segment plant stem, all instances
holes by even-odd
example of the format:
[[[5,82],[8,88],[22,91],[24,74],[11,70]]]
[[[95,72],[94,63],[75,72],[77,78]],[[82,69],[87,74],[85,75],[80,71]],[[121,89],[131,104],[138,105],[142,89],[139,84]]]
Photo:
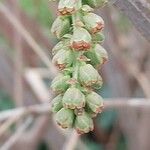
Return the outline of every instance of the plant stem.
[[[79,52],[74,51],[74,57],[73,72],[73,78],[77,80],[78,80],[78,75],[79,65],[79,61],[76,59],[80,57],[81,53]],[[73,33],[76,27],[76,23],[79,19],[80,21],[80,14],[79,10],[82,6],[82,0],[78,0],[76,6],[77,12],[76,13],[72,15],[73,29]]]

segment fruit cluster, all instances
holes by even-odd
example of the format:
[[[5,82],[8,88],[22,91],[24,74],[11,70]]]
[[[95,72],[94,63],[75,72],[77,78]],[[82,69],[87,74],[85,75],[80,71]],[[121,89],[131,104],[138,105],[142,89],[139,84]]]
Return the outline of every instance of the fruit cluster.
[[[106,1],[104,0],[60,0],[58,8],[58,17],[54,22],[51,30],[56,36],[61,41],[53,48],[52,52],[54,56],[52,61],[58,68],[61,72],[54,79],[51,84],[51,88],[57,95],[52,101],[52,110],[55,114],[55,118],[57,123],[63,128],[75,128],[79,134],[87,133],[93,130],[93,122],[92,118],[98,115],[97,114],[102,112],[103,106],[103,100],[101,96],[97,94],[94,90],[101,88],[102,84],[102,79],[97,70],[97,68],[106,62],[108,58],[106,50],[100,45],[104,40],[104,35],[101,33],[104,28],[104,20],[99,16],[93,13],[93,7],[99,6],[103,6]]]

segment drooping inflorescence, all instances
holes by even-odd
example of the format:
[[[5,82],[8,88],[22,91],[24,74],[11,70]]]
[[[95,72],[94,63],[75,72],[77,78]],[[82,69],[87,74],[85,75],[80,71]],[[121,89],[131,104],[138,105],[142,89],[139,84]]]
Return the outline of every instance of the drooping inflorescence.
[[[108,58],[106,50],[100,45],[104,40],[104,35],[101,33],[104,28],[104,20],[99,16],[93,13],[93,8],[103,6],[106,2],[106,0],[60,0],[58,6],[58,17],[54,22],[51,30],[60,41],[52,50],[53,56],[52,62],[56,65],[60,72],[54,79],[51,84],[51,88],[57,95],[52,101],[52,110],[55,114],[55,119],[58,125],[59,125],[63,128],[75,128],[79,134],[87,133],[93,130],[94,127],[92,118],[98,115],[97,114],[102,112],[103,106],[103,100],[101,96],[93,91],[102,87],[102,79],[97,70],[100,66],[106,62]]]

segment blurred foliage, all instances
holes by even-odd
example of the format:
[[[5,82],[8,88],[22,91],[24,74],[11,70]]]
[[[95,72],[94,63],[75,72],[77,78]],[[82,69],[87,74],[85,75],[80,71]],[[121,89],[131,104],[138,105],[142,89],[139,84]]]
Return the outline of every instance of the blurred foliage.
[[[12,99],[11,99],[5,91],[0,89],[0,111],[7,109],[10,109],[15,107],[15,106]]]
[[[48,4],[48,0],[20,0],[20,2],[19,0],[20,4],[25,11],[30,15],[39,19],[39,23],[40,22],[47,27],[50,27],[53,21],[52,13]]]
[[[128,34],[126,33],[130,32],[131,27],[131,23],[130,23],[129,19],[122,14],[119,14],[119,17],[116,22],[116,26],[119,27],[120,32],[125,33],[123,34]]]

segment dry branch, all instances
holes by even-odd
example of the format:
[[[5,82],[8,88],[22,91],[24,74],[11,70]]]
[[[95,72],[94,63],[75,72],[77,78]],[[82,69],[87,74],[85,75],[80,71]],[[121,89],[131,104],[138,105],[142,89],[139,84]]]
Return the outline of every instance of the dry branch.
[[[114,5],[120,10],[128,17],[139,32],[149,41],[150,41],[150,3],[148,1],[144,0],[112,0]]]
[[[56,69],[55,68],[52,64],[47,56],[43,51],[42,49],[38,44],[32,37],[29,32],[25,29],[18,19],[14,16],[4,4],[0,3],[0,12],[4,15],[5,15],[8,20],[21,35],[24,40],[31,46],[34,51],[40,58],[50,70],[54,73],[56,73]]]
[[[18,108],[10,110],[2,111],[0,114],[0,121],[3,121],[9,118],[17,115],[20,114],[20,115],[25,114],[29,114],[40,115],[49,114],[50,112],[51,107],[50,104],[46,103],[45,104],[35,105],[34,105],[27,107]],[[111,109],[109,108],[119,109],[125,107],[125,108],[128,107],[139,108],[143,109],[150,108],[150,101],[149,101],[146,99],[127,99],[121,98],[119,99],[107,99],[105,102],[105,109]]]
[[[32,116],[31,118],[30,116],[23,124],[22,126],[18,127],[18,128],[15,134],[14,134],[8,139],[9,140],[5,142],[7,143],[4,143],[2,147],[0,147],[1,150],[9,150],[13,145],[19,138],[31,123],[33,120]]]

